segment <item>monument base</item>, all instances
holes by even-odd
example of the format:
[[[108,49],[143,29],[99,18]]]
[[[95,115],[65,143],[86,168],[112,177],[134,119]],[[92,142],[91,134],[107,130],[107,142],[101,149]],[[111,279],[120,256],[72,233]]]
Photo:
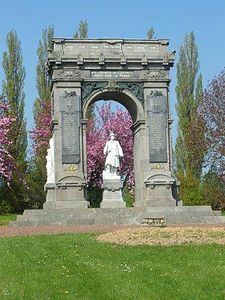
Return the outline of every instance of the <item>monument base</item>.
[[[121,208],[126,207],[126,203],[123,200],[122,195],[122,191],[121,191],[123,186],[121,182],[119,175],[117,178],[103,179],[103,197],[102,201],[100,205],[101,208]]]
[[[49,209],[65,209],[82,208],[88,208],[89,206],[89,202],[84,200],[79,201],[75,200],[65,200],[61,201],[46,201],[43,206],[43,208],[48,210]]]
[[[87,208],[90,206],[89,202],[85,200],[84,195],[84,189],[85,185],[81,183],[67,182],[62,182],[64,183],[59,183],[55,184],[51,183],[47,183],[45,186],[45,189],[47,193],[46,197],[46,201],[43,205],[44,209],[64,209],[83,208]]]
[[[93,225],[138,225],[145,224],[145,226],[153,223],[156,219],[165,221],[164,225],[169,224],[221,224],[225,225],[225,217],[219,212],[213,212],[210,206],[193,206],[173,207],[148,207],[147,208],[139,207],[111,208],[96,208],[52,209],[39,209],[25,210],[23,215],[17,215],[17,220],[11,223],[10,226],[14,226],[18,227],[25,226],[70,226]]]
[[[158,173],[151,172],[144,182],[146,187],[146,199],[142,201],[138,201],[136,202],[136,206],[145,207],[176,207],[177,205],[176,197],[173,197],[174,195],[175,179],[172,177],[170,172]]]

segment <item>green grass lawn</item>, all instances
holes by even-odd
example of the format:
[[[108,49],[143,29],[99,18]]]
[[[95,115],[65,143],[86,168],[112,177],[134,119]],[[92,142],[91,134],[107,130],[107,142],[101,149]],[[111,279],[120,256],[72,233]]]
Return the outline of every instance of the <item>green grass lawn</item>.
[[[190,245],[168,247],[156,246],[127,246],[102,243],[95,241],[95,234],[63,234],[54,236],[17,237],[0,239],[0,299],[26,299],[30,300],[37,299],[92,299],[96,300],[119,299],[150,299],[171,299],[200,300],[225,299],[225,246],[213,244],[209,245]]]
[[[6,226],[12,221],[16,220],[16,216],[18,215],[14,214],[8,214],[6,215],[0,215],[0,226]]]

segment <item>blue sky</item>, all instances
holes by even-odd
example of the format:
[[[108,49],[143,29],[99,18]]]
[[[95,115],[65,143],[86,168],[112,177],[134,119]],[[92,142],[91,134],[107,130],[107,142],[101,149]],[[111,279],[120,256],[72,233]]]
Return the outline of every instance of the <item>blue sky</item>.
[[[87,19],[89,26],[89,38],[111,37],[128,38],[146,38],[146,32],[150,27],[154,27],[156,38],[166,38],[170,39],[170,50],[175,49],[177,52],[177,60],[180,46],[183,42],[185,34],[193,30],[195,34],[199,50],[200,70],[203,76],[203,81],[204,87],[225,67],[225,0],[190,0],[186,1],[178,0],[162,1],[153,0],[126,1],[121,0],[105,1],[94,1],[66,0],[62,1],[52,0],[0,0],[0,60],[2,63],[2,54],[5,49],[5,42],[7,33],[12,29],[16,29],[21,42],[26,73],[25,91],[26,95],[25,104],[25,114],[28,124],[28,129],[32,128],[32,109],[34,100],[37,96],[36,85],[36,68],[37,58],[36,51],[40,37],[41,39],[42,30],[51,24],[55,26],[55,36],[60,37],[71,37],[76,30],[81,19]],[[176,135],[175,96],[176,74],[175,66],[171,71],[171,109],[175,118],[175,123],[173,127],[173,132],[174,140]],[[0,81],[2,82],[4,76],[1,62],[0,69]]]

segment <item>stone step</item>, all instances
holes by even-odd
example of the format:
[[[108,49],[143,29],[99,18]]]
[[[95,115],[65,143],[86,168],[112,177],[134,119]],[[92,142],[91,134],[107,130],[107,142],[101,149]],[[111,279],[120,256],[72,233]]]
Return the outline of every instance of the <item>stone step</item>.
[[[39,225],[39,223],[35,221],[14,221],[10,223],[9,226],[12,227],[25,227],[30,226],[34,227],[33,226],[35,227]]]
[[[219,210],[213,210],[213,215],[218,216],[222,216],[222,212]]]
[[[205,222],[208,224],[225,224],[225,216],[208,216],[204,217]]]
[[[165,213],[174,212],[204,212],[208,214],[212,214],[212,210],[210,206],[178,206],[170,207],[172,206],[164,207],[153,206],[151,207],[147,207],[147,212],[167,212]]]
[[[12,226],[24,226],[59,225],[104,225],[127,224],[142,224],[144,219],[144,223],[150,223],[150,220],[164,220],[168,224],[225,224],[225,217],[216,215],[212,211],[210,206],[197,206],[187,207],[183,207],[159,207],[137,208],[138,207],[130,208],[85,208],[75,209],[31,210],[25,210],[23,215],[17,216],[17,220],[9,225]]]
[[[34,222],[39,225],[71,225],[100,224],[109,224],[107,225],[116,224],[139,224],[142,217],[142,209],[131,208],[119,209],[86,209],[88,208],[76,210],[66,209],[58,210],[60,209],[48,210],[29,210],[25,211],[23,215],[18,216],[17,219],[18,227],[23,222],[27,222],[28,225],[30,222]],[[12,223],[12,226],[16,225]]]

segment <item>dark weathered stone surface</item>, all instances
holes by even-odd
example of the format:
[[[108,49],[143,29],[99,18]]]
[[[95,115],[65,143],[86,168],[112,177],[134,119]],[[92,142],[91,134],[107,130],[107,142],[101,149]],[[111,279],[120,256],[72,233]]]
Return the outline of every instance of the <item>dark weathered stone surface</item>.
[[[83,101],[93,93],[97,91],[106,89],[107,90],[115,90],[122,91],[126,89],[139,99],[142,103],[144,102],[144,98],[143,83],[141,82],[137,83],[135,82],[131,82],[110,80],[108,81],[104,81],[88,82],[84,82],[82,86],[82,99]],[[96,74],[98,73],[97,71]]]
[[[167,113],[167,100],[165,96],[159,95],[153,96],[155,95],[150,95],[147,99],[147,108],[149,135],[149,158],[150,162],[157,162],[161,163],[163,162],[167,162],[168,158],[167,151],[167,118],[168,120]]]
[[[78,163],[80,160],[80,112],[79,97],[74,93],[65,93],[61,99],[61,109],[62,143],[62,164],[69,164]]]
[[[129,79],[133,77],[134,76],[134,72],[130,71],[91,71],[91,78],[98,79]]]

